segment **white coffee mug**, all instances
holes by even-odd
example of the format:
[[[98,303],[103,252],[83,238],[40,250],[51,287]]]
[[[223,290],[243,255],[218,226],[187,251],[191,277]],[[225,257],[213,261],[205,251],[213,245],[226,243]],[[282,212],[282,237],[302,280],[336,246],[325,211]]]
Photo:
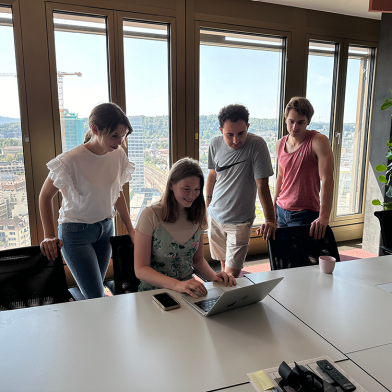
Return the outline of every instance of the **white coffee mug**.
[[[334,257],[330,256],[320,256],[319,259],[319,264],[321,272],[328,274],[331,274],[333,271],[335,266],[336,260]]]

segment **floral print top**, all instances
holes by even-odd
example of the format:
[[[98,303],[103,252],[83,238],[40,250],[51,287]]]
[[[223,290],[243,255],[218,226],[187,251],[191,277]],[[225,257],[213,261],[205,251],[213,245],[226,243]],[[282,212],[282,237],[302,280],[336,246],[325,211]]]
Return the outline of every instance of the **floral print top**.
[[[162,274],[183,281],[191,279],[193,271],[193,257],[199,246],[201,231],[200,227],[185,244],[178,243],[169,232],[160,224],[158,228],[153,234],[152,240],[151,261],[151,267]],[[142,280],[138,287],[138,291],[146,291],[160,288],[143,281]]]

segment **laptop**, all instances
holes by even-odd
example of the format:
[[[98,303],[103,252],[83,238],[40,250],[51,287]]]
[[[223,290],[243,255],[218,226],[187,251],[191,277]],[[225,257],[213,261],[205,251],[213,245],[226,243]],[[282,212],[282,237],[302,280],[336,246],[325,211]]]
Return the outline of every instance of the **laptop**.
[[[243,287],[237,287],[227,291],[221,288],[215,288],[208,290],[208,293],[206,297],[196,299],[188,295],[183,295],[182,297],[187,303],[204,316],[211,316],[215,314],[235,309],[258,302],[264,299],[284,277],[280,277],[275,279],[250,285]]]

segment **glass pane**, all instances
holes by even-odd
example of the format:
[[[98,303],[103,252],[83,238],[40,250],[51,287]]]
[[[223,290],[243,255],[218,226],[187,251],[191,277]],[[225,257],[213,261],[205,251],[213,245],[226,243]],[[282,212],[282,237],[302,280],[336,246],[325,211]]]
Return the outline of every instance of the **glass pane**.
[[[109,101],[108,66],[107,53],[106,24],[106,18],[54,12],[53,17],[55,36],[55,47],[60,117],[62,146],[63,153],[83,143],[83,135],[88,129],[88,117],[93,107],[101,103]]]
[[[170,166],[170,138],[169,91],[169,30],[167,25],[124,20],[123,25],[126,103],[127,113],[134,131],[128,138],[128,156],[130,161],[134,163],[136,167],[130,185],[130,211],[132,223],[136,223],[143,208],[159,200],[166,186],[167,177]]]
[[[7,93],[0,94],[0,210],[0,250],[31,245],[27,196],[21,126],[15,55],[11,8],[0,7],[0,91]]]
[[[263,137],[267,144],[271,157],[273,167],[276,167],[276,158],[275,147],[278,136],[278,128],[281,98],[282,56],[284,39],[266,36],[238,34],[236,33],[202,29],[200,33],[200,106],[199,129],[199,159],[206,178],[208,174],[207,164],[209,143],[212,138],[221,134],[217,117],[220,109],[224,106],[235,103],[243,104],[248,108],[250,115],[250,124],[249,131]],[[258,196],[256,202],[256,218],[254,224],[259,224],[265,219]],[[270,176],[270,188],[273,196],[275,177]]]
[[[345,99],[341,153],[339,172],[339,181],[337,215],[339,216],[357,213],[361,212],[362,204],[363,182],[363,169],[365,162],[365,132],[367,128],[368,94],[369,96],[369,76],[371,61],[371,49],[350,46],[348,60]]]
[[[315,112],[308,129],[316,130],[329,138],[332,129],[330,121],[331,119],[331,110],[333,102],[333,86],[335,69],[334,65],[335,59],[335,44],[310,41],[309,46],[308,68],[307,79],[307,97],[313,105]]]

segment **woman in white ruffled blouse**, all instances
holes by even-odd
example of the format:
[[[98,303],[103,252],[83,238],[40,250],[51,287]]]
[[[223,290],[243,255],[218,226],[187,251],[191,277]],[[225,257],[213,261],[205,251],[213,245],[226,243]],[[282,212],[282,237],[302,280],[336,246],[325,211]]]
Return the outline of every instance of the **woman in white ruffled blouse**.
[[[134,232],[122,190],[122,186],[131,179],[131,174],[134,170],[134,165],[130,162],[121,146],[126,140],[127,135],[133,131],[128,118],[118,106],[112,103],[105,103],[95,107],[89,117],[90,130],[86,133],[84,143],[48,162],[49,174],[42,188],[39,199],[39,206],[44,232],[44,239],[41,243],[41,250],[48,259],[55,259],[57,255],[57,247],[61,248],[63,256],[81,291],[86,298],[104,297],[103,281],[110,261],[111,249],[109,239],[113,232],[113,218],[118,212],[127,229],[133,242]],[[53,198],[60,189],[63,197],[59,215],[58,238],[55,232],[53,213]]]

